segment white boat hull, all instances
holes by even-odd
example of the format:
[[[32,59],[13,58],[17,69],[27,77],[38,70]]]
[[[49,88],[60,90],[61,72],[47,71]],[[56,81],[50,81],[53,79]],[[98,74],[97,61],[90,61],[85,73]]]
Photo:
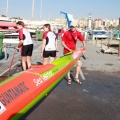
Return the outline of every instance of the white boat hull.
[[[3,41],[3,43],[6,43],[17,44],[19,43],[19,39],[10,39],[4,38]]]

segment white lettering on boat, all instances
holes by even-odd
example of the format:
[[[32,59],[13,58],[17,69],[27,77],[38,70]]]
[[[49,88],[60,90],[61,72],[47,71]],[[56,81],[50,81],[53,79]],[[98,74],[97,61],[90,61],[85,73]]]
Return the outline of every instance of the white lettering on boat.
[[[53,75],[52,71],[48,71],[50,72],[46,72],[43,76],[38,77],[40,78],[34,79],[33,78],[33,82],[37,85],[35,86],[38,86],[44,82],[48,80],[48,78],[49,78]]]
[[[48,79],[49,78],[53,75],[52,71],[48,71],[50,72],[46,72],[43,76],[43,77]]]
[[[33,79],[33,80],[36,85],[37,86],[38,86],[44,82],[47,81],[47,78],[43,77],[40,76],[38,79]]]

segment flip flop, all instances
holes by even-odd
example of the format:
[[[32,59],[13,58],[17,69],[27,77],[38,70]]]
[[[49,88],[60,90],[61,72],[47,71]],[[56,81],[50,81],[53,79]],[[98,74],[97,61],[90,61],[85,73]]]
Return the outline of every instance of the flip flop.
[[[79,78],[74,78],[76,83],[80,84],[81,86],[82,82],[80,82]]]
[[[71,85],[72,80],[70,79],[68,79],[67,84],[70,85]]]

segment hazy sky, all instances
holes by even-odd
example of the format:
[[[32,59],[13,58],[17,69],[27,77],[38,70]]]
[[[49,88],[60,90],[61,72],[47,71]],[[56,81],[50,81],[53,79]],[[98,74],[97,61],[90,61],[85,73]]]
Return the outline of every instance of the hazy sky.
[[[41,1],[42,1],[42,19],[49,19],[62,18],[65,16],[62,14],[60,14],[60,11],[64,11],[65,12],[73,15],[75,19],[76,18],[80,18],[87,17],[89,16],[87,15],[91,13],[93,18],[97,18],[118,19],[120,16],[120,0],[34,0],[34,13],[34,18],[40,19]],[[31,18],[32,16],[32,2],[33,0],[8,0],[9,1],[8,8],[8,16],[10,17],[14,17]],[[0,1],[0,15],[2,14],[6,14],[6,6],[7,0],[1,0]]]

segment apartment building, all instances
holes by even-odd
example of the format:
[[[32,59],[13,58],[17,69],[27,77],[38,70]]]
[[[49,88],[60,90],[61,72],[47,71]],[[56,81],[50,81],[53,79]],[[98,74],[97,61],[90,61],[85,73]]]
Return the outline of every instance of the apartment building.
[[[78,27],[83,28],[87,27],[88,26],[88,22],[87,18],[80,18],[82,19],[78,19],[77,23]]]
[[[98,18],[98,19],[93,20],[93,27],[94,29],[99,28],[103,28],[103,20]]]

